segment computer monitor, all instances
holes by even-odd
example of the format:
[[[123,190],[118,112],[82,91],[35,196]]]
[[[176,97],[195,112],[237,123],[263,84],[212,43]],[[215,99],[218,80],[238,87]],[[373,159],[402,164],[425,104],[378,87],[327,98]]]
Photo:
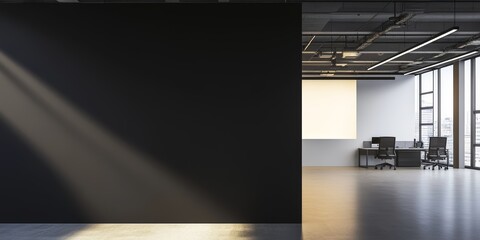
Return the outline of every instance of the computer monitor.
[[[371,144],[370,148],[371,147],[374,148],[378,148],[379,146],[380,141],[380,137],[372,137]]]

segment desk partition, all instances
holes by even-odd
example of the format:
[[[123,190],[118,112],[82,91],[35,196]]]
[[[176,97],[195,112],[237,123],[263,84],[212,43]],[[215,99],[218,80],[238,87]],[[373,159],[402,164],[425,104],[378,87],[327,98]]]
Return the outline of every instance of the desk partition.
[[[413,141],[396,141],[396,150],[397,158],[395,164],[400,167],[418,167],[421,165],[421,161],[425,156],[427,149],[423,148],[413,148]],[[363,147],[358,149],[358,167],[368,168],[372,162],[371,160],[373,160],[378,148],[371,148],[371,141],[363,141]],[[364,156],[364,160],[362,165],[362,156]]]

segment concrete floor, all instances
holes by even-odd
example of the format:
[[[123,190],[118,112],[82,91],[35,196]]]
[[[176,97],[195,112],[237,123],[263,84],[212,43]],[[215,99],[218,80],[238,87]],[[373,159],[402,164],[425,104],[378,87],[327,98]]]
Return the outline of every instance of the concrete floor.
[[[294,240],[302,238],[308,240],[337,240],[341,239],[370,240],[430,240],[454,240],[480,239],[480,171],[452,169],[447,171],[400,168],[396,171],[365,169],[350,167],[308,167],[303,169],[303,225],[293,224],[0,224],[0,239],[18,240],[35,239],[45,240],[56,239],[156,239],[181,239],[196,240],[217,239],[264,240],[268,239],[283,240]]]
[[[321,240],[325,239],[334,240],[342,239],[369,240],[430,240],[454,240],[480,239],[480,171],[467,169],[431,170],[400,168],[396,170],[382,170],[334,167],[312,167],[303,169],[303,233],[304,239],[313,240]]]

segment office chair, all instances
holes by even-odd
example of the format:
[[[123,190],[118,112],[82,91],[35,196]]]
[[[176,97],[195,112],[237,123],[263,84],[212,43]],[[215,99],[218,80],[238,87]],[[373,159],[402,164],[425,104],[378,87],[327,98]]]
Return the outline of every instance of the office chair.
[[[380,164],[375,165],[375,169],[378,169],[379,166],[382,171],[384,167],[389,166],[390,170],[393,166],[394,170],[396,170],[395,162],[396,158],[395,147],[395,137],[380,137],[379,142],[379,147],[376,155],[375,158],[385,160],[385,162]],[[394,164],[387,163],[386,160],[388,159],[392,159],[394,160]]]
[[[448,170],[448,161],[449,163],[448,149],[446,149],[447,139],[446,137],[430,137],[429,147],[428,151],[426,155],[426,160],[423,165],[423,169],[424,169],[432,167],[432,170],[435,170],[435,167],[438,167],[439,171],[442,167],[446,170]],[[447,160],[447,164],[441,163],[440,163],[440,160]]]

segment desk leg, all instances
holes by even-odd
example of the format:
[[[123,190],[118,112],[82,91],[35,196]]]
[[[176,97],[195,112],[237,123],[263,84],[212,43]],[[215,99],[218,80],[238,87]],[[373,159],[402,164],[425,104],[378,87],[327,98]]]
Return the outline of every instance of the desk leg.
[[[358,154],[358,167],[361,167],[361,152],[359,149]]]
[[[369,153],[367,149],[366,154],[366,164],[365,168],[369,169],[368,168],[369,164],[368,165]]]

